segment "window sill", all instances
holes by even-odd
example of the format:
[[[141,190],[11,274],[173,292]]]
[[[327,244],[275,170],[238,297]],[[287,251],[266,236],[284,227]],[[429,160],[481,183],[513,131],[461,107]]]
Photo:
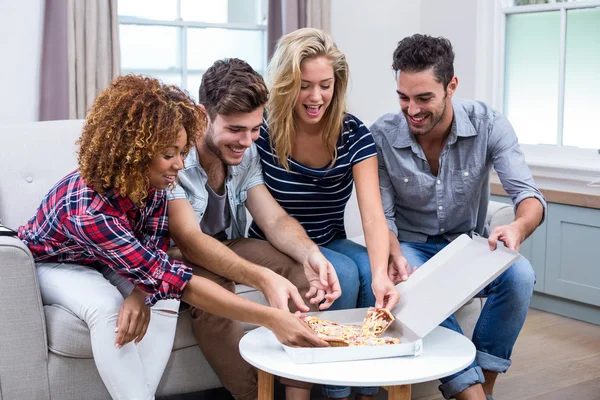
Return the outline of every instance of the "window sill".
[[[547,145],[521,145],[526,161],[529,166],[532,173],[535,177],[543,177],[579,181],[587,183],[600,179],[600,155],[598,150],[567,147],[559,147]]]

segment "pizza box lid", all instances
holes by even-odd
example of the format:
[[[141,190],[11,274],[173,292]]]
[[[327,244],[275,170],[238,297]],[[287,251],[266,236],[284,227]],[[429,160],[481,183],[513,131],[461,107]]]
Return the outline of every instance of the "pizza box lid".
[[[396,319],[382,335],[400,338],[401,343],[394,345],[326,348],[295,348],[284,346],[287,353],[296,363],[308,363],[342,361],[422,354],[423,348],[422,339],[448,317],[470,300],[518,259],[521,254],[505,247],[499,242],[496,251],[490,251],[487,239],[475,235],[472,239],[467,235],[461,235],[414,272],[408,280],[395,286],[401,295],[399,303],[392,311]],[[366,314],[367,308],[358,309],[309,313],[323,319],[344,323],[361,323]]]
[[[395,286],[401,295],[399,302],[392,311],[396,319],[390,327],[400,332],[402,338],[409,341],[423,338],[442,322],[471,299],[515,262],[520,257],[519,253],[506,247],[499,241],[496,251],[490,250],[487,239],[477,236],[471,238],[464,233],[449,244],[411,275],[410,279]]]

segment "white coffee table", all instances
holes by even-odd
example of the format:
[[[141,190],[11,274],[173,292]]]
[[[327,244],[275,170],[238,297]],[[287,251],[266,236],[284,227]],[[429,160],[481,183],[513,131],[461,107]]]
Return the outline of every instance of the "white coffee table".
[[[379,359],[329,363],[297,364],[292,361],[272,332],[262,326],[246,334],[240,342],[240,353],[245,360],[258,369],[258,400],[273,400],[273,380],[275,375],[306,382],[345,386],[382,386],[388,390],[389,399],[400,400],[410,400],[411,384],[434,380],[457,372],[469,365],[475,359],[475,348],[472,342],[464,336],[442,327],[437,327],[423,339],[424,353],[417,357],[408,356]]]

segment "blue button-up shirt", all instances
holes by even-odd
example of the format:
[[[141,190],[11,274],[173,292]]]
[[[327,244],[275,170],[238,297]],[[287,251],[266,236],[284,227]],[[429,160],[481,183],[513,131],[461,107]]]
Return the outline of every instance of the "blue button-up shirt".
[[[474,101],[453,101],[454,116],[450,134],[439,157],[439,167],[437,176],[433,175],[423,150],[412,134],[402,113],[387,114],[378,119],[371,128],[378,152],[380,187],[384,209],[389,228],[397,235],[400,241],[425,242],[429,236],[441,235],[451,241],[463,233],[489,236],[489,227],[485,225],[490,193],[490,173],[493,167],[497,172],[504,189],[510,197],[516,209],[523,199],[535,197],[543,204],[545,216],[547,206],[544,198],[536,186],[518,144],[516,134],[506,117],[483,103]]]

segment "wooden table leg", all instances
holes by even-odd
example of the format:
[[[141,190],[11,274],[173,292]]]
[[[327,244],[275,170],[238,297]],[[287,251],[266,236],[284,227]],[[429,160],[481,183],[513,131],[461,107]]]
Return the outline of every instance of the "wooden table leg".
[[[386,388],[388,391],[388,400],[411,400],[411,385],[400,385],[398,386],[391,386]]]
[[[258,400],[274,400],[274,377],[273,375],[262,370],[258,369]]]

